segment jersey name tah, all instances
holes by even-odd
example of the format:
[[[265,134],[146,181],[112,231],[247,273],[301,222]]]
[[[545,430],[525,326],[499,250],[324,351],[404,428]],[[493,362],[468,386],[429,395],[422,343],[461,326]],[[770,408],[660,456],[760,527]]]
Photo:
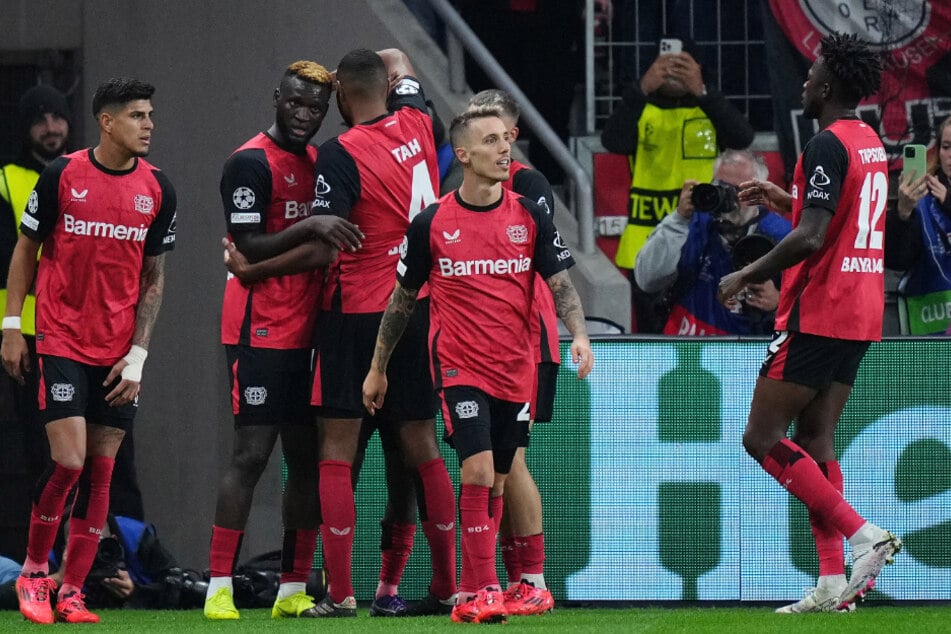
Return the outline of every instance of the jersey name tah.
[[[330,213],[343,216],[359,226],[365,237],[357,251],[342,251],[329,271],[324,308],[333,307],[345,313],[374,313],[384,311],[393,288],[393,275],[399,256],[399,246],[413,217],[435,200],[438,189],[438,160],[432,130],[432,121],[416,81],[414,89],[401,91],[398,86],[391,96],[390,106],[393,111],[375,120],[357,125],[322,146],[317,165],[317,177],[314,213]]]

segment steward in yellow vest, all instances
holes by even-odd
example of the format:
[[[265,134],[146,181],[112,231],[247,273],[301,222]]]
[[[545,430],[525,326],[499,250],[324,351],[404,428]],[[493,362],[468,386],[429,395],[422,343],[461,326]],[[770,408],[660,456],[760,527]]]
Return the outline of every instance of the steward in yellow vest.
[[[69,107],[65,96],[50,86],[38,85],[25,92],[19,103],[19,129],[23,136],[23,145],[21,153],[17,160],[0,167],[0,315],[5,314],[6,302],[6,282],[9,265],[19,232],[19,225],[33,189],[45,165],[65,152],[69,128]],[[21,330],[24,335],[35,336],[35,297],[31,294],[26,297],[21,315],[22,321]]]
[[[713,161],[723,148],[744,149],[752,143],[754,132],[744,115],[721,94],[705,86],[699,65],[685,49],[682,53],[660,54],[641,79],[640,86],[632,85],[625,91],[622,101],[612,113],[601,135],[602,145],[610,152],[628,155],[632,173],[628,224],[622,236],[616,258],[618,267],[633,269],[637,253],[653,229],[666,215],[675,212],[683,182],[689,179],[707,183],[712,179]]]

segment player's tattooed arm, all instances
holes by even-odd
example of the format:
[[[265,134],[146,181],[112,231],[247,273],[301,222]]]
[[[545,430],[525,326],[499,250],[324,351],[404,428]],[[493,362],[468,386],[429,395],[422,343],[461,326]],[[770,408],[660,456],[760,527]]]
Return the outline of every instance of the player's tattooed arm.
[[[388,386],[386,370],[392,352],[404,331],[414,310],[418,289],[406,289],[397,281],[387,307],[381,320],[372,361],[362,387],[364,406],[372,416],[383,405]]]
[[[372,366],[375,370],[385,373],[392,352],[403,333],[414,311],[418,289],[407,289],[397,282],[381,321],[374,354]]]
[[[165,253],[155,256],[148,256],[144,257],[140,278],[140,287],[133,340],[133,344],[147,349],[162,301],[165,277],[164,267]]]
[[[574,336],[578,333],[586,333],[585,319],[580,298],[570,279],[568,272],[563,270],[550,277],[546,280],[551,290],[555,304],[556,312],[563,321],[571,334]]]
[[[572,359],[578,365],[577,376],[582,379],[589,374],[593,366],[593,356],[587,332],[584,314],[582,308],[580,298],[570,279],[567,271],[563,270],[546,279],[553,296],[556,312],[565,324],[573,338],[570,348]]]

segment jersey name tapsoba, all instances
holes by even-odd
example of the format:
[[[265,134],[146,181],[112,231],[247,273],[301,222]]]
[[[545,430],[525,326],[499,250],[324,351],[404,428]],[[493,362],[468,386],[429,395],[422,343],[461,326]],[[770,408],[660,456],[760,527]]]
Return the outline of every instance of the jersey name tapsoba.
[[[803,206],[825,208],[833,213],[823,245],[817,252],[784,272],[775,329],[790,330],[839,339],[880,341],[884,306],[884,230],[888,185],[886,157],[881,141],[873,129],[861,121],[839,119],[809,141],[796,166],[793,185],[793,226],[798,225]]]

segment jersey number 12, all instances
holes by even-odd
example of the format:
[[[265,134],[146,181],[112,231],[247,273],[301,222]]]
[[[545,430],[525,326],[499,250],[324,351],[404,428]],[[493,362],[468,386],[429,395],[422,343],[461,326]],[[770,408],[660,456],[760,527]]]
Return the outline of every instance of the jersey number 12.
[[[860,200],[858,220],[858,229],[853,248],[860,249],[874,249],[879,250],[883,248],[883,234],[881,229],[876,229],[884,211],[887,197],[888,183],[886,175],[882,172],[871,172],[866,174],[860,193]]]

